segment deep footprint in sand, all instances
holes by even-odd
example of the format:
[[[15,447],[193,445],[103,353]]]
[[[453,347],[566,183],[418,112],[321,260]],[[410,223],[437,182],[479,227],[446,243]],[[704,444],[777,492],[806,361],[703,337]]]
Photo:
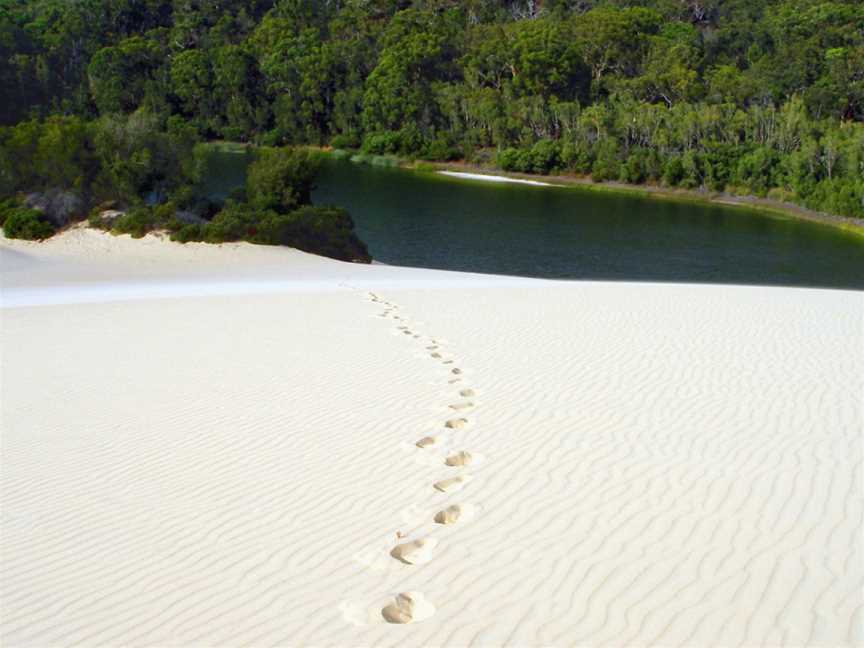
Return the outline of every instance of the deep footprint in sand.
[[[460,451],[445,458],[445,465],[453,467],[458,467],[470,465],[474,460],[473,455],[467,451]]]
[[[463,475],[461,476],[445,479],[434,483],[432,487],[441,492],[454,492],[459,490],[470,480],[470,476]]]
[[[436,513],[433,519],[435,523],[446,525],[455,524],[463,516],[464,510],[462,506],[458,505],[452,505]]]
[[[430,617],[435,614],[435,607],[425,599],[421,592],[403,592],[397,595],[392,603],[384,607],[381,612],[382,616],[387,622],[395,624],[404,624],[421,621]]]
[[[442,357],[440,353],[436,352],[434,352],[430,354],[430,357],[437,359],[439,359]]]
[[[455,419],[451,419],[445,422],[445,427],[449,429],[460,429],[468,424],[468,420],[464,418],[457,418]]]
[[[451,373],[454,375],[460,375],[462,374],[462,370],[459,368],[455,368],[451,370]]]
[[[426,436],[417,441],[415,444],[418,448],[424,448],[436,445],[439,442],[438,437],[432,436]]]
[[[391,550],[390,555],[394,558],[406,564],[426,564],[432,560],[434,550],[437,545],[437,539],[433,538],[426,538],[412,541],[397,545]]]
[[[474,407],[474,403],[469,401],[464,402],[456,403],[448,405],[451,410],[459,411],[467,409]]]
[[[471,397],[475,396],[475,394],[474,390],[470,389],[464,389],[459,392],[459,395],[463,397]]]

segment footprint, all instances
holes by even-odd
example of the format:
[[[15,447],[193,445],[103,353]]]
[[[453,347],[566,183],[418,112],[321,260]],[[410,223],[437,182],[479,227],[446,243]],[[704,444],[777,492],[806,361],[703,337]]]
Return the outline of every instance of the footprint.
[[[475,394],[474,390],[470,389],[464,389],[459,392],[459,395],[463,397],[471,397],[475,396]]]
[[[432,345],[426,347],[427,350],[434,351],[438,349],[439,347],[436,345]]]
[[[454,375],[460,375],[462,374],[462,370],[459,368],[455,368],[451,370],[451,373]]]
[[[425,538],[397,545],[391,550],[390,555],[394,558],[406,564],[426,564],[432,560],[434,550],[437,545],[437,539],[433,538]]]
[[[461,451],[449,456],[445,460],[445,465],[453,467],[458,467],[470,465],[474,459],[471,453],[467,451]]]
[[[433,484],[433,487],[440,492],[454,492],[460,490],[470,478],[463,475],[438,481]]]
[[[456,378],[448,380],[448,384],[454,384],[460,382],[461,382],[461,378]]]
[[[426,436],[417,441],[415,445],[419,448],[424,448],[432,446],[438,444],[438,437],[430,436]]]
[[[451,419],[445,422],[445,427],[449,429],[460,429],[465,426],[468,422],[468,420],[464,418],[458,418],[454,419]]]
[[[473,402],[468,401],[464,402],[448,405],[450,409],[458,411],[471,408],[474,406]]]
[[[397,595],[392,603],[384,607],[381,611],[383,617],[387,622],[395,624],[404,624],[421,621],[430,617],[435,613],[435,607],[425,599],[422,593],[413,591],[409,592],[403,592]]]
[[[430,354],[430,357],[438,359],[442,357],[442,355],[441,354],[437,352],[434,352]]]
[[[403,334],[408,335],[412,335],[412,332],[409,330],[405,330],[404,329]]]
[[[449,525],[457,522],[463,514],[463,508],[459,505],[451,505],[437,513],[434,517],[434,522],[444,525]]]

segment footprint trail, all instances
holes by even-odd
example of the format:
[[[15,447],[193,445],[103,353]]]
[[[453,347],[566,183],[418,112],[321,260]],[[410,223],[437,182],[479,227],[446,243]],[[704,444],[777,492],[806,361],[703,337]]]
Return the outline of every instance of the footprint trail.
[[[423,333],[420,325],[402,312],[398,305],[372,292],[366,292],[369,301],[384,308],[376,317],[393,321],[395,334],[401,332],[411,341],[417,340],[422,346],[425,357],[446,369],[446,385],[451,386],[462,382],[464,375],[462,367],[455,366],[456,360],[445,349],[441,339]],[[421,592],[408,591],[399,593],[377,613],[370,610],[370,614],[380,614],[379,619],[394,624],[406,624],[422,621],[434,615],[435,607]],[[439,496],[460,492],[471,480],[473,476],[462,471],[467,467],[476,463],[479,457],[467,449],[454,449],[440,456],[441,468],[451,472],[430,485]],[[395,533],[397,543],[388,553],[392,559],[408,567],[432,563],[440,540],[433,536],[405,540],[401,530]],[[457,418],[443,418],[441,432],[424,435],[412,443],[418,453],[432,453],[430,459],[438,453],[437,447],[444,445],[451,446],[449,436],[472,423],[467,413]],[[450,503],[436,512],[430,521],[442,528],[466,521],[466,512],[474,508],[460,503]],[[471,400],[455,400],[443,405],[452,412],[475,412],[475,402]],[[477,395],[473,388],[462,388],[457,390],[460,399],[473,398]],[[356,624],[356,613],[345,617]],[[446,539],[455,540],[451,533]]]

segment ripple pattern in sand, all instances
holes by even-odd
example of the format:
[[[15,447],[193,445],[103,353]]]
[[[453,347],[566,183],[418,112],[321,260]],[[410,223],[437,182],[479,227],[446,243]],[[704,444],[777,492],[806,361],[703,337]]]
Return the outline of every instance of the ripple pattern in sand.
[[[857,293],[729,287],[643,286],[631,284],[544,284],[544,288],[476,288],[373,290],[409,314],[404,321],[380,318],[380,304],[359,303],[355,293],[209,298],[199,300],[14,309],[3,317],[1,629],[4,645],[556,645],[643,646],[861,645],[864,576],[862,438],[862,299]],[[403,625],[370,622],[399,593],[412,593],[422,622]],[[430,553],[409,564],[392,556],[403,539],[437,538]],[[456,470],[475,477],[460,491],[441,492],[432,487]],[[473,503],[476,509],[451,525],[435,521],[439,513]],[[491,461],[448,467],[445,459],[464,451]],[[105,320],[124,333],[124,344],[105,345]],[[415,443],[427,436],[438,441],[420,449]],[[464,427],[444,427],[464,417]]]

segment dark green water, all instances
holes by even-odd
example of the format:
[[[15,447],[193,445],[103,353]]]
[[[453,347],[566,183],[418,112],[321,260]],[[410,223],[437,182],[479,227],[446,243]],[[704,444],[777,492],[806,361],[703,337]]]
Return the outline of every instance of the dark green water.
[[[552,278],[633,280],[794,285],[864,289],[864,238],[818,224],[770,217],[741,209],[646,199],[583,190],[457,180],[423,173],[338,162],[326,164],[314,196],[315,203],[331,203],[347,207],[355,218],[359,236],[366,241],[374,258],[388,264]]]
[[[345,161],[327,161],[319,178],[313,197],[316,204],[330,203],[348,208],[355,220],[358,232],[377,261],[395,265],[551,278],[786,285],[864,289],[864,238],[829,227],[802,221],[775,218],[742,209],[647,199],[568,188],[538,187],[451,179],[433,174],[355,164]],[[225,175],[219,186],[226,189]]]

